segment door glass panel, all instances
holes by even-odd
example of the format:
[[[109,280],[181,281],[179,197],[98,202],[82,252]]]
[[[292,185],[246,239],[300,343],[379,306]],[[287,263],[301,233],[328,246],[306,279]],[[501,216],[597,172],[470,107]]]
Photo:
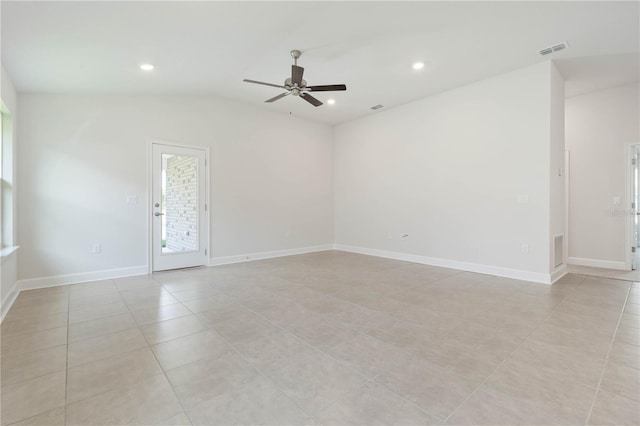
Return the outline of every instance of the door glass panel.
[[[198,157],[167,154],[162,154],[162,214],[162,254],[181,253],[199,251],[198,230]]]

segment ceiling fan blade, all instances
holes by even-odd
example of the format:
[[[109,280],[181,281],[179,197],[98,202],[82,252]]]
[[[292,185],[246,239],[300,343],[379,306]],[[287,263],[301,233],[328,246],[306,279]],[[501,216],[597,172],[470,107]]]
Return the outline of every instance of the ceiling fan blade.
[[[292,82],[297,85],[300,86],[302,85],[303,74],[304,72],[304,68],[296,65],[292,65]]]
[[[286,87],[281,85],[279,85],[263,82],[247,79],[242,80],[245,82],[257,84],[274,87],[286,89]]]
[[[347,90],[346,85],[342,84],[337,84],[339,85],[325,85],[313,86],[309,86],[305,89],[307,89],[311,91],[343,91]]]
[[[317,107],[323,104],[322,102],[312,96],[307,93],[301,93],[300,96],[301,98],[310,103],[316,107]]]
[[[285,93],[278,95],[265,101],[265,102],[270,103],[278,100],[290,94],[290,92],[285,92]]]

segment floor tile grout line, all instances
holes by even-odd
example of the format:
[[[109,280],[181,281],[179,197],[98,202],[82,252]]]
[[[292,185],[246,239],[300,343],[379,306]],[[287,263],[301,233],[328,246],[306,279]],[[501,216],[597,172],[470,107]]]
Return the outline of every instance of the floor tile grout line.
[[[67,425],[67,410],[68,390],[69,368],[69,348],[70,344],[69,340],[70,330],[70,303],[71,293],[70,288],[67,292],[68,301],[67,320],[67,334],[66,349],[65,372],[65,387],[64,394],[65,392],[64,403],[64,424]]]
[[[192,335],[204,330],[202,330],[192,333],[155,344],[151,345],[148,342],[141,328],[145,326],[173,319],[182,318],[190,315],[185,315],[180,317],[140,324],[133,317],[135,325],[131,327],[113,332],[103,333],[98,335],[72,342],[73,344],[96,338],[103,337],[111,334],[120,333],[131,330],[137,329],[140,333],[151,352],[153,352],[152,347],[156,345]],[[84,365],[127,354],[128,354],[144,348],[141,347],[133,349],[113,355],[73,366],[69,368],[75,368]],[[132,315],[132,312],[130,309],[126,312],[107,317],[96,319],[97,320],[102,320],[125,314],[127,313]],[[185,305],[185,309],[189,309]],[[167,304],[162,306],[168,306]],[[175,303],[178,304],[183,304],[179,303]]]
[[[308,342],[302,339],[287,329],[270,320],[262,315],[254,311],[252,308],[241,302],[238,304],[256,315],[261,318],[268,323],[273,325],[279,328],[284,331],[290,335],[292,335],[299,340],[325,355],[330,357],[342,365],[346,366],[348,368],[358,374],[362,374],[355,370],[341,360],[337,359],[330,354],[312,345]],[[414,356],[419,355],[414,352],[410,351],[403,350],[402,348],[399,348],[392,343],[371,335],[361,330],[339,324],[344,327],[350,330],[361,335],[364,335],[384,343],[388,344],[401,351],[405,353],[409,356]],[[349,304],[355,307],[362,308],[359,304],[338,298],[332,295],[327,296],[335,299]],[[466,378],[466,376],[458,374],[454,371],[450,370],[447,366],[440,366],[442,367],[452,374],[459,377]],[[445,279],[453,275],[445,277],[429,282],[430,283]],[[217,289],[213,290],[223,295],[228,296],[228,295]],[[410,324],[414,324],[407,321],[403,321],[402,319],[397,320]],[[429,415],[433,416],[432,414],[425,411]],[[267,290],[264,290],[270,293],[272,293]],[[514,293],[518,290],[516,290],[511,293]],[[280,295],[275,294],[276,297]],[[390,316],[395,319],[396,317]],[[404,399],[400,394],[399,396]],[[499,304],[499,301],[495,302]],[[380,375],[378,374],[376,377]],[[420,410],[424,411],[423,409]]]
[[[301,341],[314,348],[321,353],[330,357],[332,356],[311,344],[303,339],[300,338],[289,330],[267,319],[263,316],[253,311],[252,310],[253,313],[261,318],[267,322],[277,327]],[[391,343],[384,340],[385,339],[380,339],[374,336],[372,336],[368,334],[357,329],[353,329],[349,327],[346,327],[353,331],[363,335],[366,335],[373,338],[395,346]],[[66,362],[68,363],[68,352],[69,326],[69,308],[67,311],[67,358]],[[356,306],[362,307],[366,307],[367,306],[361,305],[357,303],[353,303],[349,301],[344,299],[336,298],[337,300],[341,300],[347,303],[351,303]],[[272,292],[268,290],[264,290],[266,291],[273,294],[275,296],[282,297],[286,298],[286,297],[277,292]],[[366,383],[370,382],[374,382],[380,375],[381,374],[378,374],[372,378],[368,379]],[[149,345],[148,341],[144,335],[143,333],[144,338],[147,343],[147,347],[149,347],[152,345]],[[142,324],[137,324],[137,328],[140,329],[142,328]],[[132,311],[131,310],[127,304],[128,313]],[[67,293],[67,298],[69,298],[71,293]],[[250,310],[246,305],[240,305]],[[547,320],[548,322],[548,317],[543,322],[541,323],[545,323]],[[162,321],[166,321],[171,320],[171,318],[166,320],[160,320]],[[65,394],[66,392],[66,380],[65,382]],[[334,297],[335,299],[335,296],[327,295],[329,297]],[[189,310],[185,305],[185,308],[191,312],[193,311]],[[337,361],[341,363],[341,361],[336,359],[336,361]],[[68,373],[68,365],[67,366],[66,369]],[[301,286],[308,289],[310,288],[308,287],[307,287]],[[193,315],[197,317],[197,316],[194,312]],[[620,318],[619,317],[618,324],[619,325]],[[237,353],[237,348],[236,350],[234,346],[234,349]],[[65,395],[65,403],[66,401],[66,393]],[[185,336],[175,338],[177,339]],[[66,408],[65,410],[65,416],[66,414]],[[173,340],[172,338],[168,341]],[[447,278],[446,276],[445,278],[441,278],[443,279]],[[611,350],[611,344],[610,346],[609,350],[610,348]],[[378,311],[381,312],[385,312],[383,311]],[[608,360],[608,356],[607,354],[607,358]],[[170,292],[169,290],[166,291]],[[220,293],[223,294],[225,293]],[[558,306],[560,305],[559,303]],[[373,308],[368,308],[371,309]],[[503,362],[505,361],[504,359]]]
[[[373,381],[383,373],[379,373],[372,377],[368,377],[363,374],[344,362],[344,361],[336,358],[332,355],[306,341],[287,329],[268,319],[259,313],[254,311],[249,307],[241,303],[240,305],[262,319],[264,321],[278,328],[285,333],[293,337],[297,340],[313,349],[320,354],[328,357],[332,359],[349,370],[365,379],[363,383],[359,385],[360,388]],[[259,371],[283,393],[288,397],[283,391],[282,388],[259,369],[255,367],[254,368]],[[374,337],[348,327],[347,328],[359,334],[366,335],[380,341],[388,344],[388,343]],[[311,418],[315,418],[315,416],[311,415],[294,401],[292,400],[301,410]],[[232,345],[235,351],[239,353],[242,358],[250,364],[248,360],[244,357],[236,347]],[[415,403],[412,402],[392,391],[396,395],[415,406]],[[338,402],[336,399],[325,406],[324,409]],[[431,414],[418,407],[422,411],[432,416]],[[258,340],[268,336],[262,336],[255,340]]]
[[[589,411],[586,419],[584,424],[588,425],[590,419],[597,400],[598,396],[600,392],[600,387],[602,383],[607,368],[609,364],[609,360],[610,354],[614,344],[617,333],[621,323],[629,296],[631,292],[631,286],[629,286],[625,300],[617,322],[616,327],[614,332],[606,355],[605,360],[596,389]]]
[[[243,359],[249,369],[250,369],[275,386],[282,395],[288,400],[304,414],[308,417],[315,419],[315,416],[310,415],[307,411],[302,408],[299,404],[286,394],[279,385],[264,372],[260,369],[252,364],[228,339],[216,331],[209,328],[207,331],[211,331],[223,339],[226,344],[228,345],[231,350]],[[209,401],[217,398],[223,394],[214,397],[207,401]],[[209,359],[205,357],[200,359]],[[170,383],[173,388],[173,383],[172,385],[170,381]],[[188,415],[187,411],[184,412]],[[233,393],[233,390],[229,391]],[[201,405],[204,401],[200,403]],[[192,362],[199,361],[197,360]],[[180,366],[175,368],[182,367]],[[191,363],[187,363],[186,365]]]
[[[268,376],[266,372],[262,371],[259,367],[253,366],[249,360],[233,345],[229,342],[223,337],[232,348],[247,364],[251,368],[270,383],[274,385],[278,390],[283,395],[290,401],[305,415],[310,418],[315,419],[316,417],[310,413],[305,409],[297,402],[291,398],[275,380]]]
[[[276,323],[269,320],[267,318],[245,306],[246,305],[241,305],[246,309],[250,311],[255,315],[259,317],[263,320],[277,328],[281,331],[292,337],[313,349],[317,352],[323,355],[327,356],[345,367],[351,371],[361,376],[366,379],[369,378],[362,373],[355,370],[350,366],[343,361],[334,357],[334,356],[327,352],[296,335],[296,334],[285,328]],[[257,340],[264,338],[269,336],[260,336]]]
[[[79,364],[71,366],[67,369],[73,369],[90,364],[107,360],[108,359],[121,356],[130,354],[130,353],[146,348],[144,347],[139,347],[132,349],[102,358],[97,359]],[[131,330],[133,329],[129,329],[127,330]],[[149,346],[146,347],[150,348]]]
[[[61,344],[57,344],[40,348],[35,350],[29,350],[25,352],[10,353],[6,353],[1,356],[4,357],[17,357],[32,354],[46,350],[49,350],[60,346],[67,345],[68,341],[65,343]],[[46,330],[44,331],[49,331],[61,328],[65,328],[65,326],[60,326],[62,327],[57,327],[52,329]],[[23,336],[31,333],[26,333],[22,335],[20,336]]]
[[[241,305],[263,319],[279,328],[283,331],[290,335],[324,355],[329,357],[353,372],[361,376],[367,380],[358,387],[363,388],[368,383],[375,383],[383,387],[401,399],[409,403],[431,417],[441,420],[441,418],[429,412],[399,393],[376,381],[377,378],[384,374],[384,372],[378,373],[371,377],[367,377],[347,364],[343,361],[339,359],[306,341],[278,324],[272,322],[260,314],[250,309],[248,306]],[[346,327],[350,330],[377,340],[386,344],[390,344],[390,343],[365,333],[359,330]],[[408,352],[394,346],[395,348],[404,352],[409,356],[415,356],[413,352]],[[325,406],[324,409],[326,409],[339,401],[335,400]],[[461,376],[453,372],[454,375]]]
[[[6,384],[2,384],[2,387],[7,387],[20,384],[37,379],[42,378],[42,377],[56,373],[66,372],[66,364],[65,367],[61,367],[61,368],[53,371],[49,371],[45,373],[39,374],[29,378],[17,381],[17,382]],[[65,344],[63,345],[59,345],[47,348],[42,350],[43,351],[61,347],[64,346],[68,346]],[[31,354],[36,352],[40,352],[40,351],[28,352],[30,353],[19,354],[15,356],[22,355]],[[66,349],[65,351],[65,358],[66,356]]]
[[[441,416],[434,414],[430,412],[426,409],[422,407],[416,402],[403,395],[397,391],[391,388],[383,383],[376,381],[380,376],[384,375],[384,372],[378,374],[367,382],[368,384],[369,382],[383,387],[387,390],[395,395],[404,401],[408,403],[422,412],[433,418],[443,422],[444,425],[445,420]]]
[[[546,315],[545,320],[539,322],[522,341],[515,349],[505,356],[505,357],[497,367],[490,373],[484,379],[458,407],[444,419],[444,423],[446,423],[466,402],[472,398],[475,394],[486,382],[508,359],[524,345],[534,333],[537,330],[543,325],[560,306],[567,297],[576,290],[572,290],[569,294],[565,295],[562,299],[550,313]],[[509,395],[512,399],[522,402],[528,402],[516,397]],[[539,405],[534,403],[535,407]]]
[[[52,374],[58,373],[64,371],[65,380],[64,381],[64,403],[62,407],[64,410],[65,425],[66,423],[66,411],[67,389],[68,365],[68,359],[69,347],[68,343],[69,331],[69,325],[68,306],[67,309],[66,340],[65,345],[57,345],[33,351],[26,352],[24,353],[14,354],[15,356],[24,355],[62,346],[66,346],[65,361],[65,366],[64,370],[59,370],[43,374],[24,380],[15,383],[7,386],[19,384],[33,380]],[[37,413],[33,415],[17,419],[13,423],[17,423],[37,416],[46,412],[61,407],[54,407],[52,409]],[[69,292],[67,292],[67,304],[69,299]],[[63,327],[56,327],[50,330]],[[45,332],[49,330],[41,330]],[[29,332],[24,334],[30,334]]]
[[[147,349],[151,352],[155,359],[155,355],[150,345],[147,343],[145,338],[146,347],[140,347],[133,349],[107,357],[98,359],[93,361],[86,362],[69,368],[66,370],[72,369],[94,363],[103,361],[108,359],[122,356],[127,355],[140,350]],[[82,401],[102,395],[114,390],[118,386],[111,388],[106,390],[80,399],[76,401],[70,403],[66,403],[66,397],[65,400],[65,414],[66,412],[66,406],[75,404]],[[158,376],[164,374],[164,372],[158,361],[156,360],[160,369],[162,373],[153,374],[146,377],[151,377]],[[134,327],[123,331],[125,331],[139,327]],[[144,336],[140,330],[140,332],[144,339]]]
[[[141,335],[142,333],[143,338],[147,344],[147,346],[153,357],[156,363],[162,372],[162,374],[169,385],[173,394],[181,408],[183,412],[191,424],[193,424],[189,415],[182,402],[178,396],[176,392],[175,388],[167,375],[167,370],[165,370],[157,357],[156,353],[152,348],[143,332],[140,329]],[[165,419],[159,420],[161,421],[169,419],[174,416],[170,416]]]

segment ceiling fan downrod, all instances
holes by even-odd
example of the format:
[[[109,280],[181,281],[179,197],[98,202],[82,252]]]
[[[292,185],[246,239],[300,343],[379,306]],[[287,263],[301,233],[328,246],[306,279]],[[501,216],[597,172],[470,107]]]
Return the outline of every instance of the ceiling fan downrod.
[[[298,66],[297,65],[297,60],[301,55],[302,52],[299,50],[292,50],[290,53],[292,57],[294,60],[294,65]]]

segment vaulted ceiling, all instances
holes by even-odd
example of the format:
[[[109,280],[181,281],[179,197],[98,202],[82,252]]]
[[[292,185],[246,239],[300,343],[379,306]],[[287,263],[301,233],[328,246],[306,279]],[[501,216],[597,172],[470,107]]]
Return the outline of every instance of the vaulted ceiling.
[[[550,59],[536,53],[544,47],[568,40],[570,48],[552,55],[567,81],[568,96],[639,80],[639,2],[587,1],[535,2],[236,2],[140,1],[115,2],[1,1],[2,61],[20,92],[87,94],[134,94],[215,95],[332,124],[375,113],[370,107],[379,103],[389,108],[478,80]],[[263,101],[280,93],[279,89],[242,83],[243,77],[281,84],[290,72],[292,48],[303,52],[298,64],[305,68],[305,78],[310,85],[345,83],[349,89],[345,92],[315,94],[320,100],[335,99],[337,103],[316,108],[291,96],[269,105]],[[138,68],[144,61],[155,64],[156,70],[146,73]],[[426,63],[421,71],[411,69],[416,60]]]

